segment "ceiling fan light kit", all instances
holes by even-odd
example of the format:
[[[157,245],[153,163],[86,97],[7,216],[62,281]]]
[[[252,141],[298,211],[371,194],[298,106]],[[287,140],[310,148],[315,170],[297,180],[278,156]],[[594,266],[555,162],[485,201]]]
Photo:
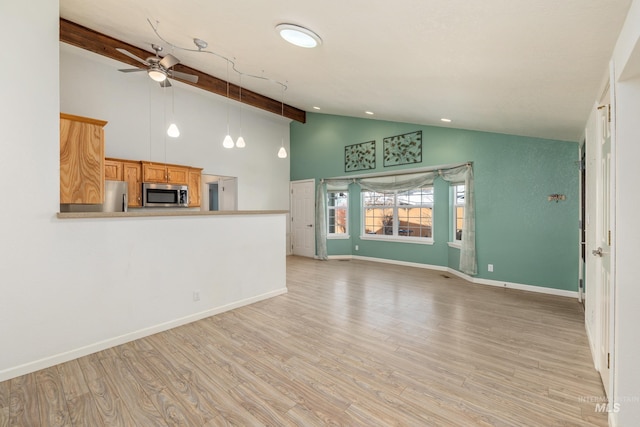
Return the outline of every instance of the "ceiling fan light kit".
[[[294,45],[305,48],[314,48],[322,44],[322,39],[314,32],[304,27],[293,24],[283,23],[276,26],[276,29],[282,38],[288,42]]]
[[[146,70],[142,68],[126,69],[120,69],[121,72],[129,72],[146,71],[151,79],[159,83],[163,87],[170,87],[171,85],[168,81],[168,77],[177,78],[194,83],[198,82],[198,76],[177,71],[170,69],[181,62],[174,55],[168,54],[161,58],[160,53],[164,47],[154,44],[150,45],[155,52],[155,57],[151,56],[145,60],[127,51],[126,49],[118,48],[115,50],[139,62],[147,67]]]
[[[166,72],[161,69],[153,67],[147,71],[147,72],[150,78],[155,81],[158,82],[162,82],[167,79],[167,75]]]

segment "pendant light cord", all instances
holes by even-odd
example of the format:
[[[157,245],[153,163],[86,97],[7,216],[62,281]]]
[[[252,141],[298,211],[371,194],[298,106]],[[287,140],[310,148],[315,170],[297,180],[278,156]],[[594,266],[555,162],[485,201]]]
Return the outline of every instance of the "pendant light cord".
[[[242,74],[248,77],[257,79],[264,80],[277,84],[281,86],[286,90],[287,89],[286,82],[285,83],[266,77],[263,75],[261,76],[252,74],[244,73],[237,69],[234,61],[227,57],[215,52],[201,48],[195,49],[178,46],[169,42],[161,36],[158,30],[159,21],[156,21],[156,25],[153,24],[151,20],[147,17],[147,21],[158,38],[164,43],[169,46],[173,49],[177,49],[190,52],[205,53],[213,55],[227,61],[227,67],[229,63],[231,63],[233,71],[239,74]]]
[[[227,101],[226,99],[227,105],[227,135],[230,135],[229,128],[229,113],[230,115],[229,108],[229,60],[227,60],[226,67],[226,77],[227,83],[226,92]]]

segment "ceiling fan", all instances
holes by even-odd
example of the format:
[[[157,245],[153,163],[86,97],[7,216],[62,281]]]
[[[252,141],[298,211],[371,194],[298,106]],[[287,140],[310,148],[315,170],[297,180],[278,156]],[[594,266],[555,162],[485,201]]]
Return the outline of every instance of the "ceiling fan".
[[[151,56],[144,60],[122,48],[116,48],[117,51],[145,65],[148,68],[118,69],[122,72],[132,72],[147,71],[149,77],[155,81],[159,82],[162,87],[170,87],[171,85],[167,77],[176,78],[194,83],[198,82],[198,76],[170,69],[181,61],[173,55],[168,54],[161,59],[160,54],[164,47],[152,43],[152,47],[156,53],[155,57]]]

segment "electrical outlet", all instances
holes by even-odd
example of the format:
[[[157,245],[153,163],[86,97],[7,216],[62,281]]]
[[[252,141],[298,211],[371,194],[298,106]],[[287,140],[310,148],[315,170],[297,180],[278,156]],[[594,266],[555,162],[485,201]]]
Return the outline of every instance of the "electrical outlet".
[[[488,272],[492,272],[494,271],[494,267],[493,264],[488,264]]]
[[[359,245],[355,245],[355,251],[358,251],[359,249]]]
[[[196,290],[197,291],[193,291],[193,301],[196,302],[200,300],[200,291]]]

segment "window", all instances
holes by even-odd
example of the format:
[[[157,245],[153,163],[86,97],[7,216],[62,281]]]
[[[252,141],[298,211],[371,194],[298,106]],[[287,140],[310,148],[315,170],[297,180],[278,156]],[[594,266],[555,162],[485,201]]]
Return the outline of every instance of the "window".
[[[453,211],[452,232],[452,241],[459,243],[462,239],[462,233],[464,221],[465,207],[465,184],[452,184],[451,188],[452,188]]]
[[[344,191],[327,191],[327,237],[330,238],[348,237],[348,192]]]
[[[367,191],[362,192],[363,222],[363,237],[390,238],[397,238],[413,240],[431,240],[433,236],[432,232],[433,222],[433,187],[422,187],[406,191],[375,192]]]

